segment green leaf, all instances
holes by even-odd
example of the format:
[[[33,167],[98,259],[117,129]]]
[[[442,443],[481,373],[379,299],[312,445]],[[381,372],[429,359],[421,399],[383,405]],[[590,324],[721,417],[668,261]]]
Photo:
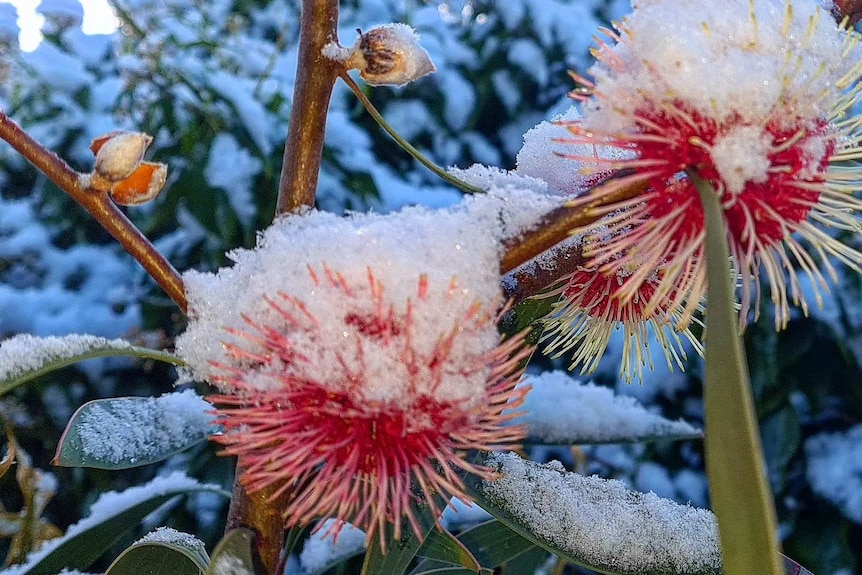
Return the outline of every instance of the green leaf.
[[[475,463],[487,466],[501,473],[508,495],[500,496],[497,482],[487,483],[474,475],[464,478],[468,493],[489,513],[526,540],[576,565],[610,575],[719,575],[720,557],[713,520],[702,510],[696,510],[655,496],[625,489],[620,482],[584,477],[564,471],[559,464],[540,464],[522,460],[515,454],[501,455],[479,454]],[[482,565],[486,566],[480,553],[472,547]]]
[[[381,545],[380,538],[375,534],[367,550],[361,573],[365,575],[391,575],[404,573],[417,554],[429,532],[435,527],[435,517],[430,506],[424,503],[419,504],[414,502],[411,507],[421,531],[421,538],[417,536],[409,526],[403,527],[400,539],[394,538],[394,530],[391,524],[386,525],[383,539],[385,551]],[[435,503],[440,510],[447,504],[438,497]]]
[[[173,502],[181,495],[204,491],[220,493],[229,498],[230,494],[213,485],[202,484],[180,473],[175,473],[168,476],[157,478],[144,485],[128,489],[119,494],[114,492],[102,495],[92,507],[90,516],[70,527],[62,538],[49,542],[40,551],[31,554],[19,575],[45,575],[57,573],[64,569],[84,570],[149,514],[162,506]]]
[[[492,519],[462,532],[457,538],[469,551],[483,569],[492,570],[505,564],[521,554],[536,549],[536,545],[523,537],[496,519]],[[466,573],[476,573],[476,571],[458,567],[453,567],[445,562],[426,559],[419,564],[410,575],[438,574],[459,575]],[[542,556],[547,556],[545,549],[540,549]],[[512,573],[521,573],[517,570]],[[423,555],[422,549],[419,554]]]
[[[60,466],[81,467],[116,470],[142,466],[163,460],[202,442],[214,431],[208,412],[212,406],[190,390],[162,395],[158,398],[130,397],[95,400],[82,405],[73,415],[61,437],[53,463]]]
[[[780,575],[783,571],[779,555],[777,518],[770,486],[767,479],[752,391],[738,326],[726,233],[727,228],[717,193],[708,182],[689,172],[689,176],[698,190],[704,211],[706,234],[707,297],[704,398],[705,420],[705,455],[711,502],[718,519],[725,575]]]
[[[117,339],[111,340],[99,337],[86,335],[73,335],[62,337],[36,337],[28,335],[20,335],[3,341],[0,345],[0,396],[25,383],[46,374],[84,360],[112,356],[128,356],[165,362],[174,365],[184,365],[182,360],[167,352],[134,346],[125,341]]]
[[[538,571],[548,561],[549,555],[548,551],[540,547],[533,547],[533,548],[515,557],[504,565],[501,571],[503,575],[514,575],[525,574],[544,573],[544,570]]]
[[[169,529],[165,528],[153,532],[133,544],[121,553],[108,568],[104,575],[200,575],[206,570],[209,560],[204,548],[204,544],[193,536]]]
[[[206,571],[206,575],[222,575],[226,573],[255,573],[252,555],[252,546],[254,538],[253,532],[248,529],[235,529],[226,534],[213,551],[212,558]]]
[[[440,527],[429,532],[422,546],[417,553],[418,556],[448,564],[460,566],[473,573],[478,573],[480,569],[480,564],[467,547],[447,530]]]

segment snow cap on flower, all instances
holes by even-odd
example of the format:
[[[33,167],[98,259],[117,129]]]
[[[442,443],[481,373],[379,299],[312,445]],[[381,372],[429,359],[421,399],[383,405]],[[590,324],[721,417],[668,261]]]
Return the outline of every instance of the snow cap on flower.
[[[403,23],[393,23],[375,27],[365,32],[361,32],[351,52],[346,59],[347,69],[358,69],[362,78],[370,85],[391,85],[400,86],[437,71],[428,54],[419,43],[419,36],[413,28]]]
[[[257,249],[232,252],[235,265],[213,274],[185,274],[190,316],[189,329],[177,340],[177,350],[193,376],[216,384],[222,393],[211,397],[225,433],[213,439],[226,446],[225,453],[239,457],[246,489],[292,494],[284,516],[287,525],[304,525],[324,516],[351,522],[383,542],[386,523],[393,524],[398,538],[403,517],[419,533],[412,504],[420,498],[439,512],[435,494],[465,498],[458,468],[487,476],[487,471],[464,460],[465,450],[493,448],[519,440],[523,431],[505,425],[524,394],[515,385],[525,352],[521,336],[500,344],[496,323],[500,310],[499,272],[502,234],[517,233],[523,205],[509,196],[504,200],[488,195],[446,212],[415,208],[389,215],[355,215],[345,218],[317,211],[281,219],[261,235]]]
[[[576,77],[585,86],[573,95],[582,102],[583,120],[568,125],[576,143],[615,146],[632,155],[618,160],[593,159],[593,171],[625,170],[625,175],[601,187],[596,195],[611,194],[630,184],[646,185],[646,191],[637,198],[608,204],[602,212],[626,214],[596,226],[592,233],[609,235],[613,239],[596,250],[590,263],[609,274],[622,264],[628,269],[648,268],[682,283],[665,282],[655,294],[662,297],[672,291],[687,302],[689,312],[702,299],[706,281],[702,255],[703,215],[696,191],[684,172],[690,170],[709,182],[722,199],[731,255],[741,281],[741,324],[747,322],[749,310],[757,314],[761,267],[770,286],[777,328],[788,322],[790,301],[807,309],[795,269],[803,269],[817,289],[817,299],[828,287],[812,253],[831,276],[835,272],[826,258],[834,257],[855,269],[861,269],[862,255],[819,228],[818,224],[858,232],[858,212],[862,204],[849,193],[862,183],[862,170],[847,161],[859,159],[860,121],[847,115],[859,98],[860,57],[859,34],[842,28],[814,1],[728,0],[720,3],[706,0],[641,0],[615,31],[603,30],[610,43],[600,40],[590,78]],[[631,284],[623,292],[632,296],[639,288]],[[626,283],[645,281],[643,275]]]

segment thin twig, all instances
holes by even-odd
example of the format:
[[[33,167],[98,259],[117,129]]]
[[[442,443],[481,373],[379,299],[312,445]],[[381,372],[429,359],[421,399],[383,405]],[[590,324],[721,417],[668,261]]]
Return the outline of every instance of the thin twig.
[[[26,159],[93,216],[122,246],[129,254],[137,260],[151,277],[155,280],[184,313],[188,308],[182,279],[176,270],[156,249],[153,245],[109,198],[107,194],[86,188],[82,183],[82,175],[70,167],[66,162],[34,140],[13,121],[0,111],[0,138],[6,141]]]
[[[302,207],[314,205],[322,154],[325,128],[330,99],[334,84],[342,65],[321,55],[325,45],[336,40],[339,2],[335,0],[303,0],[300,27],[298,65],[289,130],[285,148],[276,209],[276,215],[292,212]]]
[[[447,172],[424,155],[401,136],[383,117],[348,73],[344,69],[339,75],[348,86],[366,110],[384,131],[404,150],[420,163],[440,178],[467,193],[474,194],[483,192],[483,190],[465,182]]]

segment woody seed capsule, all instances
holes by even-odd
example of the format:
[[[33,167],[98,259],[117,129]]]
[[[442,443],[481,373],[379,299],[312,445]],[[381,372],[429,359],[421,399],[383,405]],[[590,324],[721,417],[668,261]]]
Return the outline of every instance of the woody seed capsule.
[[[95,139],[91,145],[91,149],[96,154],[94,170],[95,174],[111,182],[117,182],[129,177],[141,163],[146,149],[152,141],[152,137],[144,133],[138,132],[113,132]]]

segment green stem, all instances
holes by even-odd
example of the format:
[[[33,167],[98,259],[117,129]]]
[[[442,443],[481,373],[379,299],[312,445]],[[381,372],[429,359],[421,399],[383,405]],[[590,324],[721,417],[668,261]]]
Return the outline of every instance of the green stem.
[[[469,194],[484,193],[481,189],[465,182],[447,172],[424,155],[401,136],[383,117],[346,71],[341,71],[340,76],[372,117],[385,132],[403,149],[421,164],[443,180]]]
[[[713,510],[717,514],[722,550],[724,575],[782,575],[776,513],[765,465],[751,386],[739,331],[726,234],[727,227],[718,196],[711,184],[689,170],[688,174],[699,193],[704,212],[706,232],[706,261],[708,277],[705,356],[706,370],[704,387],[706,467]]]

